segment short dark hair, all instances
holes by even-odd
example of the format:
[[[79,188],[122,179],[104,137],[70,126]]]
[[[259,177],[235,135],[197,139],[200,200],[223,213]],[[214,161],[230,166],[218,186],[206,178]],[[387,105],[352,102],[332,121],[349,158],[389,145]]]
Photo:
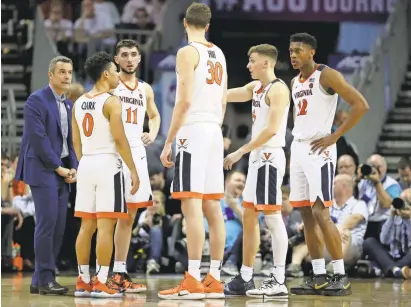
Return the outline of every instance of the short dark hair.
[[[278,53],[278,51],[276,47],[272,45],[266,44],[262,44],[254,46],[253,46],[249,49],[248,54],[249,57],[252,53],[257,53],[266,56],[275,61],[277,61]]]
[[[187,9],[185,15],[185,17],[187,24],[193,26],[197,28],[206,28],[206,26],[210,23],[211,17],[211,12],[210,8],[206,4],[193,2]]]
[[[115,50],[115,53],[117,56],[121,48],[131,48],[136,47],[138,52],[141,54],[141,50],[140,46],[135,40],[129,39],[124,39],[117,43]]]
[[[410,157],[404,156],[399,160],[397,168],[403,170],[407,168],[407,167],[411,168],[411,162],[409,158]]]
[[[297,34],[293,34],[290,38],[290,43],[295,42],[300,42],[310,46],[315,50],[317,49],[317,41],[315,37],[307,33],[295,33]]]
[[[105,52],[97,52],[86,60],[84,67],[86,74],[95,82],[96,82],[100,79],[102,74],[104,70],[108,69],[109,65],[113,63],[112,58],[113,57]]]

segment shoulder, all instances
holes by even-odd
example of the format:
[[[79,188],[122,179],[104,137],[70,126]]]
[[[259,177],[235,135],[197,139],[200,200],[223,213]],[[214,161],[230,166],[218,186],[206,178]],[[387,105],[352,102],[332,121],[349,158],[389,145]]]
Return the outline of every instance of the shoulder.
[[[317,70],[320,72],[320,81],[329,80],[329,79],[338,78],[342,77],[342,74],[336,70],[327,66],[323,64],[320,64]]]
[[[256,91],[256,88],[261,86],[261,82],[256,80],[257,81],[252,81],[245,85],[245,87],[249,90],[253,92],[255,89]]]
[[[273,95],[272,94],[282,93],[280,94],[287,93],[287,94],[289,93],[289,89],[285,82],[280,79],[276,79],[278,80],[275,80],[269,90],[269,91],[267,94]]]
[[[292,78],[292,79],[290,83],[290,86],[292,90],[295,81],[297,77],[296,77]]]
[[[153,90],[151,85],[146,82],[145,82],[141,80],[138,81],[142,83],[142,86],[148,96],[150,93],[150,95],[153,94]]]

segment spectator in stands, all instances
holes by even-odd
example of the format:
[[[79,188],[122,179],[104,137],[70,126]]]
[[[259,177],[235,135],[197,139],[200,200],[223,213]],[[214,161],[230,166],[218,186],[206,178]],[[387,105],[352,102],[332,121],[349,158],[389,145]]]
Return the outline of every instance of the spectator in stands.
[[[43,14],[44,19],[46,20],[50,18],[51,11],[53,6],[59,6],[63,8],[62,13],[63,11],[63,15],[62,17],[67,20],[72,21],[73,19],[73,15],[72,4],[68,2],[70,1],[56,0],[47,0],[42,2],[41,7]]]
[[[401,193],[401,188],[398,182],[387,174],[387,165],[385,160],[381,155],[373,154],[367,161],[367,165],[371,166],[372,170],[371,175],[365,176],[361,173],[362,165],[358,167],[357,176],[357,180],[360,180],[358,184],[359,198],[367,204],[369,215],[368,223],[365,238],[373,237],[379,240],[382,226],[390,215],[390,210],[393,199],[399,197]]]
[[[345,137],[343,136],[338,139],[338,140],[336,144],[337,148],[337,158],[347,154],[353,157],[354,161],[357,166],[359,164],[359,160],[358,155],[353,145],[347,141]],[[332,128],[332,132],[334,132],[346,119],[348,115],[349,114],[345,111],[341,110],[337,110],[335,116]]]
[[[135,13],[137,9],[141,8],[145,8],[148,13],[151,13],[152,9],[152,5],[150,0],[129,0],[124,7],[123,10],[121,18],[121,22],[125,24],[131,24],[135,22]]]
[[[67,94],[67,98],[74,103],[77,99],[85,93],[85,90],[82,84],[78,83],[72,83]]]
[[[11,207],[6,203],[2,201],[1,204],[1,272],[9,272],[13,271],[12,247],[13,233],[14,232],[13,228],[14,220],[18,220],[17,228],[21,227],[23,220],[21,213],[19,209],[14,207]]]
[[[105,18],[110,18],[112,23],[116,25],[120,23],[120,15],[117,7],[114,3],[110,1],[100,0],[94,0],[94,7],[97,15],[103,15],[107,17]]]
[[[62,5],[57,5],[53,4],[50,10],[50,14],[49,18],[45,20],[44,24],[49,38],[53,40],[56,44],[58,51],[62,54],[67,56],[69,53],[69,43],[72,37],[73,28],[73,24],[71,20],[65,19],[63,17],[63,9]]]
[[[401,198],[404,202],[403,209],[395,209],[393,206],[390,210],[390,215],[384,224],[380,236],[380,242],[376,239],[372,237],[365,240],[364,245],[364,253],[368,255],[369,259],[375,262],[382,270],[386,277],[393,276],[399,278],[403,278],[407,279],[411,278],[410,270],[411,262],[411,189],[407,189],[401,193]]]
[[[161,24],[162,22],[165,11],[165,4],[164,6],[165,0],[152,0],[152,9],[150,14],[151,18],[151,21],[156,25]]]
[[[294,236],[298,234],[299,229],[303,229],[301,227],[302,220],[301,215],[298,209],[294,209],[292,205],[290,204],[289,200],[290,190],[288,186],[282,186],[282,215],[286,226],[287,234],[289,238]]]
[[[85,47],[87,47],[89,54],[98,50],[106,50],[110,51],[115,43],[114,30],[114,25],[112,22],[111,18],[106,18],[105,15],[95,11],[93,0],[82,0],[82,10],[80,18],[76,20],[74,27],[75,28],[74,37],[76,42],[80,44],[80,49],[84,50]]]
[[[397,179],[400,185],[403,190],[410,188],[411,188],[411,162],[409,158],[407,157],[402,157],[399,162],[397,168],[399,177]]]
[[[337,173],[340,174],[346,174],[350,176],[358,183],[356,174],[356,165],[354,160],[352,156],[347,154],[341,156],[340,157],[337,162]],[[356,184],[354,188],[353,195],[357,200],[358,198],[359,193],[358,189],[358,185]]]
[[[362,252],[362,247],[367,223],[368,213],[366,204],[362,201],[358,201],[352,196],[353,192],[354,182],[353,178],[346,174],[336,175],[334,189],[334,202],[330,210],[330,215],[333,221],[335,222],[340,233],[343,247],[344,262],[346,266],[352,266],[360,259]],[[303,260],[308,258],[308,249],[305,243],[293,247],[292,263],[287,267],[287,276],[302,276],[301,271],[301,264]],[[326,261],[331,262],[331,257],[326,250],[325,255]],[[326,270],[332,272],[332,266],[330,262]]]
[[[8,156],[3,153],[1,157],[1,197],[2,201],[7,203],[9,207],[10,203],[11,205],[12,199],[11,188],[14,177],[15,171],[9,166],[11,165],[9,156]]]

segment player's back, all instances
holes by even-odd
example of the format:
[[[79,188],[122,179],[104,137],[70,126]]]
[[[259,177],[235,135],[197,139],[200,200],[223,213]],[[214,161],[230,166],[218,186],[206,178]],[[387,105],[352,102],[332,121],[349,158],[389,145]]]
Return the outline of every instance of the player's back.
[[[187,115],[185,124],[196,122],[208,122],[221,124],[222,120],[222,103],[227,75],[226,64],[226,59],[221,49],[215,45],[211,43],[207,45],[202,43],[192,42],[188,45],[196,49],[199,55],[199,61],[194,73],[194,85],[191,105]]]
[[[120,80],[118,87],[114,90],[114,94],[119,97],[122,105],[122,114],[124,126],[125,133],[131,147],[137,147],[142,145],[141,136],[143,132],[143,128],[147,105],[147,98],[144,86],[144,82],[140,80],[136,80],[136,85],[132,88],[130,87]]]
[[[116,146],[110,130],[110,124],[103,112],[104,105],[108,98],[112,96],[110,93],[102,93],[92,96],[86,94],[82,95],[75,103],[75,116],[80,132],[82,148],[82,154],[86,156],[88,155],[107,154],[117,154]]]
[[[330,134],[337,106],[338,99],[338,95],[330,89],[328,93],[321,87],[320,80],[321,72],[326,66],[318,63],[314,72],[307,79],[301,79],[299,74],[295,79],[292,89],[292,97],[294,101],[294,108],[295,116],[293,134],[295,140],[306,141],[323,137]]]

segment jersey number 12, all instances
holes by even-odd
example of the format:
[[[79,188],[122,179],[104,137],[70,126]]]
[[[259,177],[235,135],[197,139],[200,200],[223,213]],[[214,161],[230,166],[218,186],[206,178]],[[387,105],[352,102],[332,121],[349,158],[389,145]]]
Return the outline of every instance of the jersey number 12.
[[[302,99],[298,104],[298,112],[297,116],[302,116],[307,114],[307,106],[308,104],[306,99]]]

